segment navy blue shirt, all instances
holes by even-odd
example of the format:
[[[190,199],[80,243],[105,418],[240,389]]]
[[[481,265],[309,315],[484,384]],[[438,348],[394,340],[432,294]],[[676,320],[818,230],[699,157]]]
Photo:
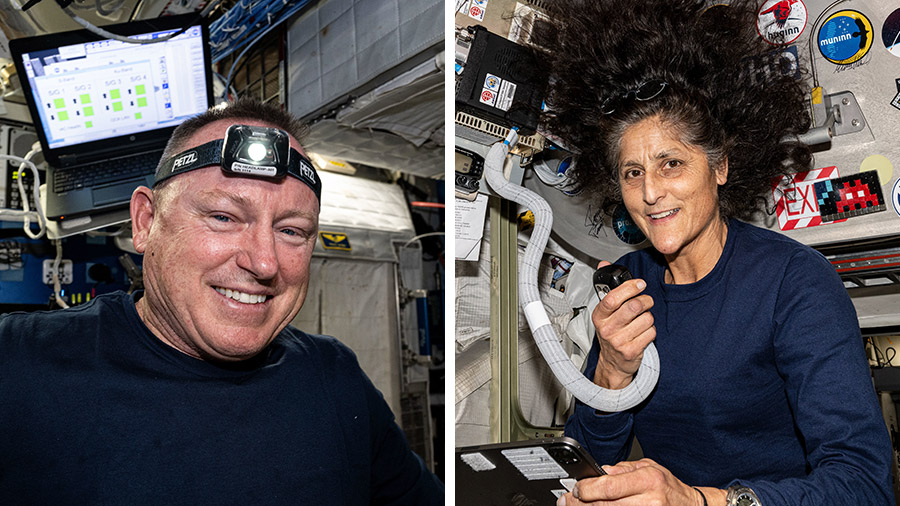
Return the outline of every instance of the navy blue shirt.
[[[698,282],[685,285],[664,284],[665,259],[651,248],[629,254],[617,261],[648,283],[645,293],[652,296],[660,364],[659,384],[649,399],[631,411],[603,416],[579,402],[565,432],[585,445],[602,465],[624,460],[636,435],[645,456],[659,462],[687,485],[725,487],[738,482],[755,490],[764,506],[836,505],[893,505],[890,439],[874,392],[854,307],[834,268],[819,252],[779,234],[731,219],[724,251],[713,270]],[[587,362],[586,375],[592,379],[599,352],[596,339]]]
[[[443,487],[410,450],[387,404],[359,367],[353,352],[331,337],[310,335],[288,327],[257,357],[229,368],[192,358],[161,342],[143,325],[134,306],[137,299],[120,292],[99,297],[82,306],[62,311],[9,314],[0,319],[0,504],[168,505],[173,504],[249,505],[304,504],[323,501],[345,504],[443,504]]]

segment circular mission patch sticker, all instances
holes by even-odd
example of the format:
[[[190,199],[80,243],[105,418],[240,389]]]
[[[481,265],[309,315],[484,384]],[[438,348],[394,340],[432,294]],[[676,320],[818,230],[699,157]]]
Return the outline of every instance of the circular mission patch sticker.
[[[798,38],[807,24],[808,14],[806,7],[802,0],[767,0],[761,7],[758,14],[757,27],[759,33],[769,44],[790,44]]]
[[[871,21],[862,13],[852,10],[843,10],[830,15],[821,26],[817,36],[820,53],[829,61],[836,64],[842,65],[855,63],[865,56],[871,48],[873,41],[873,31]]]

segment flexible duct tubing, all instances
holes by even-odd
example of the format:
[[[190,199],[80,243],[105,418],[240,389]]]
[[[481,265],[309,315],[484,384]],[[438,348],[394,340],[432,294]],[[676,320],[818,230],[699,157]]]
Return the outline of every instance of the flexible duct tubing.
[[[531,210],[534,214],[535,224],[520,267],[518,280],[519,299],[535,341],[543,357],[560,383],[581,402],[597,410],[605,412],[617,412],[627,410],[639,404],[649,396],[656,384],[659,374],[659,357],[654,344],[650,343],[644,351],[641,364],[632,382],[623,389],[613,390],[599,387],[583,375],[565,352],[541,301],[538,288],[538,268],[551,231],[552,221],[552,210],[544,199],[532,191],[508,181],[503,177],[503,166],[510,148],[515,145],[518,135],[513,128],[505,140],[492,146],[485,160],[486,180],[493,191],[502,197],[515,202]]]

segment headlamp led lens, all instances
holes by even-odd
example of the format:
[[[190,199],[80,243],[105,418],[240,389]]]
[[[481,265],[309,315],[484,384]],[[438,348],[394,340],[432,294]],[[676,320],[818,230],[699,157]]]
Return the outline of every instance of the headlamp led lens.
[[[256,142],[250,145],[247,149],[247,153],[251,160],[258,162],[266,157],[266,147],[262,143]]]

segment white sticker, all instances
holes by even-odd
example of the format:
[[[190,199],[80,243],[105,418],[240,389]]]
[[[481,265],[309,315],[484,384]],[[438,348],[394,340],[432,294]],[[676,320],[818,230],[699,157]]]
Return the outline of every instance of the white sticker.
[[[480,96],[480,102],[491,106],[495,105],[497,95],[494,91],[487,89],[483,89]]]
[[[550,491],[557,499],[566,493],[567,491],[563,489],[554,489]]]
[[[529,447],[527,448],[503,450],[502,453],[516,469],[520,471],[528,480],[554,479],[569,478],[568,474],[547,452],[543,447]]]
[[[561,479],[560,482],[565,488],[567,491],[571,492],[574,488],[574,487],[577,482],[578,481],[572,478],[567,478],[565,479]]]
[[[483,21],[488,0],[471,0],[468,10],[468,16],[479,21]]]
[[[501,83],[499,93],[498,93],[495,107],[496,107],[504,111],[508,111],[512,104],[515,94],[517,86],[508,80],[506,80]]]
[[[468,454],[463,454],[459,457],[476,472],[487,471],[495,469],[497,467],[491,462],[481,453],[472,453]]]
[[[488,73],[486,76],[483,87],[492,91],[499,91],[502,79],[492,74]]]
[[[479,260],[480,248],[484,231],[484,225],[488,201],[488,196],[482,193],[476,193],[476,200],[472,202],[457,198],[455,202],[455,258],[460,260],[475,261]]]
[[[760,35],[768,42],[772,44],[790,44],[798,38],[806,26],[808,15],[806,7],[802,0],[767,0],[761,7],[758,13],[757,28]]]
[[[245,164],[238,162],[233,162],[230,168],[231,171],[237,173],[242,173],[256,175],[274,177],[277,173],[277,169],[273,166],[260,166]]]

